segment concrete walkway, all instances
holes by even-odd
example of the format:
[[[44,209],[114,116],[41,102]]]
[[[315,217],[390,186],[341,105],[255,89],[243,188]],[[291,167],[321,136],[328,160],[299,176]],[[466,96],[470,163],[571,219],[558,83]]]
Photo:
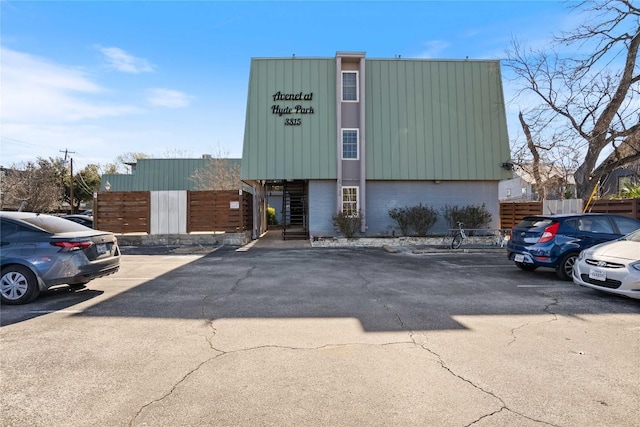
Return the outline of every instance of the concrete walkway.
[[[282,235],[282,229],[275,229],[273,230],[269,230],[258,239],[245,246],[245,248],[248,247],[282,249],[307,248],[311,248],[310,240],[283,240]]]

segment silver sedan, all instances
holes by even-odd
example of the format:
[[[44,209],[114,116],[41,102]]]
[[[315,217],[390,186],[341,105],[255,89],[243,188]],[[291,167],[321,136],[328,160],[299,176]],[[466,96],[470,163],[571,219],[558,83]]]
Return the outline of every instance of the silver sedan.
[[[640,300],[640,228],[620,239],[594,246],[581,252],[573,268],[573,280],[576,284],[611,293],[622,295]]]
[[[40,292],[48,289],[53,286],[62,284],[79,287],[98,277],[114,273],[120,268],[120,253],[116,236],[111,233],[92,229],[71,221],[50,215],[24,212],[0,212],[0,260],[1,264],[0,287],[0,296],[3,304],[21,304],[29,302],[36,298]]]

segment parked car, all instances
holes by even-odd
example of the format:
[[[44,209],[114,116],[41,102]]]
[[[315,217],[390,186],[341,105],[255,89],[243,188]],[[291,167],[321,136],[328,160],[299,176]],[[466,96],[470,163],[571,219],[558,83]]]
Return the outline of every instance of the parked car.
[[[116,237],[112,233],[95,230],[59,217],[43,214],[23,212],[0,212],[0,295],[2,303],[11,304],[21,304],[29,302],[36,298],[40,292],[56,285],[66,284],[75,287],[84,285],[92,280],[118,271],[120,264],[120,252]]]
[[[581,252],[573,268],[573,281],[577,284],[599,290],[633,298],[640,299],[640,230],[636,230],[620,239],[594,246]]]
[[[93,212],[92,209],[89,209],[84,211],[83,210],[82,215],[93,216]]]
[[[71,214],[69,215],[63,215],[62,218],[75,222],[90,228],[93,228],[93,217],[91,216],[80,214]]]
[[[540,267],[553,268],[562,280],[571,280],[573,267],[579,253],[583,250],[598,244],[614,240],[640,228],[640,221],[629,217],[610,214],[587,214],[571,214],[528,216],[512,229],[512,235],[507,244],[508,259],[514,261],[519,268],[526,271],[532,271]]]

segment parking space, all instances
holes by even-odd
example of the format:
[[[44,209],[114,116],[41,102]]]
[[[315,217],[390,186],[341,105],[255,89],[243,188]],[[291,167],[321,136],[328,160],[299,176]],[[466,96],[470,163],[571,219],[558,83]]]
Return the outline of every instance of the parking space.
[[[381,248],[255,248],[242,252],[226,246],[202,253],[125,253],[120,273],[93,281],[85,290],[71,292],[60,288],[25,306],[3,306],[0,321],[2,375],[0,401],[2,425],[155,425],[351,425],[533,426],[626,425],[637,424],[640,368],[636,360],[640,349],[640,302],[597,292],[558,280],[553,271],[524,272],[516,268],[501,251],[461,253],[389,252]]]

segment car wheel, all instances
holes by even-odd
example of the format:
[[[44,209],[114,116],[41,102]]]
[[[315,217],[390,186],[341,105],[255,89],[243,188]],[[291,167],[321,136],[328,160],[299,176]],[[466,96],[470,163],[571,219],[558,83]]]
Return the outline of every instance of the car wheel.
[[[14,305],[27,303],[35,299],[40,294],[36,277],[31,270],[23,266],[17,265],[13,265],[2,269],[0,281],[0,295],[2,303]]]
[[[559,278],[563,280],[572,280],[573,267],[577,259],[577,253],[570,253],[565,255],[564,255],[556,269],[556,273]]]
[[[533,271],[538,268],[536,267],[538,266],[531,264],[527,264],[519,262],[515,262],[515,265],[522,270],[527,271]]]

